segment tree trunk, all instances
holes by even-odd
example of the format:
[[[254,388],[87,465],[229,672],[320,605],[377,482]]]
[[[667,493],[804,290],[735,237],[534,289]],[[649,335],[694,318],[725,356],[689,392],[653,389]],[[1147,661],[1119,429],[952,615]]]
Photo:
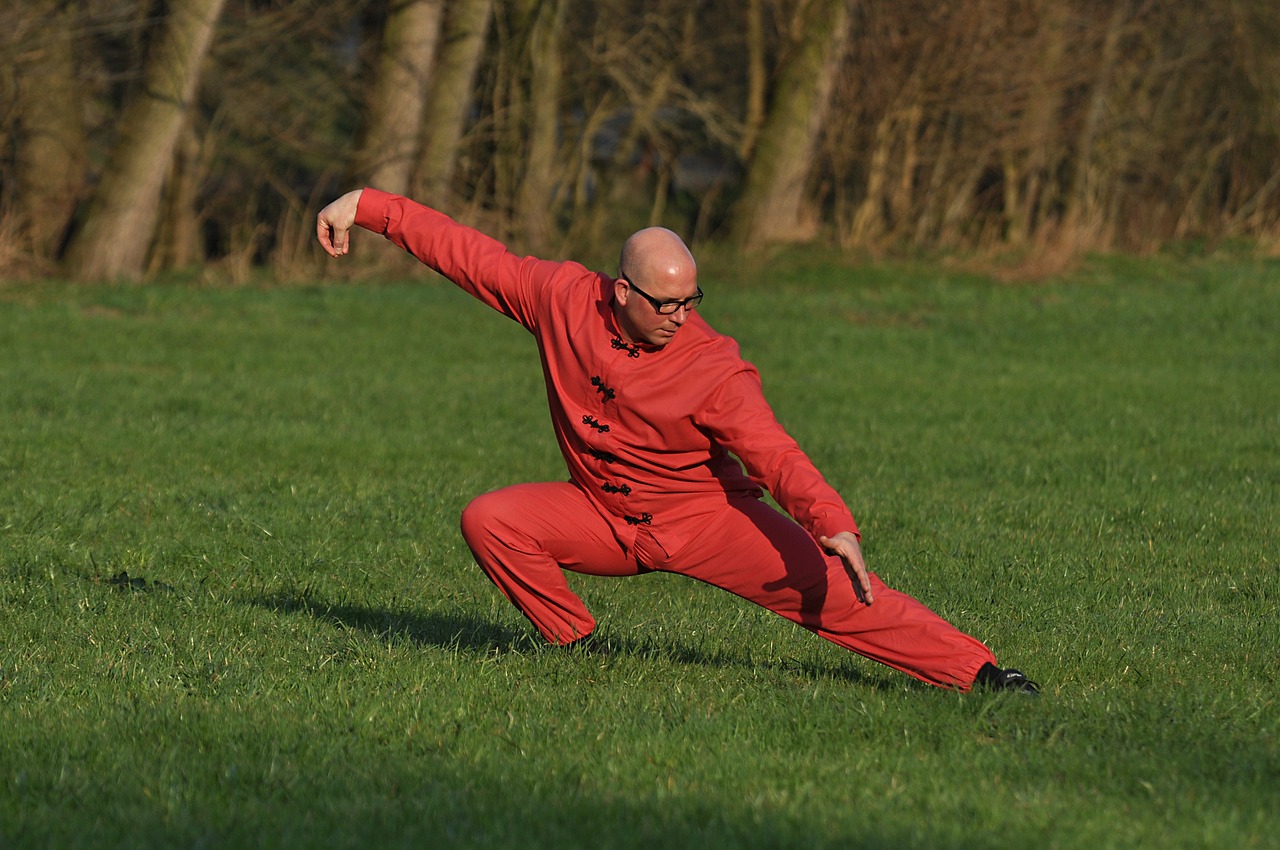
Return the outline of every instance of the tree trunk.
[[[901,140],[900,161],[898,168],[898,178],[889,195],[888,204],[892,225],[897,230],[909,229],[913,222],[910,218],[916,210],[916,183],[920,166],[919,140],[924,119],[924,107],[916,100],[903,108],[898,123],[898,135]]]
[[[849,245],[864,245],[876,241],[885,230],[886,224],[884,207],[886,190],[889,179],[889,167],[891,152],[893,113],[885,113],[877,124],[874,136],[875,144],[874,150],[868,160],[865,194],[854,215],[846,240]]]
[[[38,267],[56,257],[78,201],[85,191],[86,167],[86,131],[80,120],[79,86],[75,73],[74,46],[75,15],[66,4],[55,0],[39,0],[27,13],[39,16],[45,21],[35,48],[23,52],[15,65],[15,117],[18,130],[14,156],[17,185],[18,218],[28,248]]]
[[[755,144],[765,120],[766,91],[768,73],[766,63],[762,0],[748,0],[746,12],[746,27],[747,91],[745,109],[743,138],[739,146],[739,156],[742,161],[749,161],[754,151]]]
[[[473,87],[482,56],[494,0],[461,0],[451,5],[446,18],[443,42],[439,51],[439,59],[432,80],[423,129],[422,144],[413,185],[414,196],[438,208],[449,209],[449,193],[469,108],[473,101]]]
[[[536,250],[548,247],[554,228],[553,210],[556,181],[556,164],[559,139],[559,107],[561,80],[560,56],[565,7],[565,0],[542,0],[538,4],[530,38],[529,57],[532,68],[528,106],[528,142],[524,172],[517,198],[517,219],[521,225],[524,238],[530,248]]]
[[[200,234],[201,222],[198,201],[199,188],[205,173],[201,140],[191,126],[184,129],[174,154],[162,204],[162,213],[152,251],[148,273],[168,268],[187,268],[203,262],[205,257]]]
[[[1107,104],[1112,73],[1118,56],[1120,39],[1129,14],[1129,2],[1116,2],[1109,20],[1101,52],[1092,83],[1087,111],[1075,147],[1075,159],[1070,186],[1065,200],[1064,237],[1073,240],[1086,238],[1085,234],[1101,229],[1106,223],[1105,213],[1098,200],[1099,190],[1089,186],[1089,178],[1095,167],[1094,146]]]
[[[929,171],[929,178],[923,192],[923,202],[917,218],[914,240],[915,245],[939,244],[941,224],[946,199],[943,189],[946,179],[951,176],[953,158],[958,155],[959,119],[955,112],[948,112],[937,130],[934,161]]]
[[[119,120],[119,134],[93,198],[85,225],[72,246],[70,270],[81,279],[135,278],[141,275],[159,214],[164,183],[198,83],[202,62],[209,48],[225,0],[173,0],[146,70],[143,89],[125,108]]]
[[[805,196],[805,188],[828,109],[833,85],[841,64],[849,35],[849,0],[814,0],[805,16],[792,59],[781,71],[766,121],[759,134],[741,198],[734,213],[733,238],[739,245],[758,245],[765,242],[798,241],[813,237],[813,227]]]
[[[366,119],[366,131],[357,159],[357,172],[364,183],[396,194],[407,194],[417,155],[425,104],[439,39],[444,7],[443,0],[407,0],[392,6],[385,23],[376,76]]]
[[[1059,119],[1064,91],[1061,83],[1071,9],[1059,0],[1045,0],[1036,10],[1040,28],[1027,103],[1023,113],[1019,135],[1013,141],[1023,149],[1009,154],[1014,166],[1006,169],[1006,180],[1013,186],[1013,191],[1006,190],[1007,198],[1011,193],[1016,200],[1006,204],[1005,212],[1008,223],[1006,240],[1015,247],[1024,244],[1042,223],[1040,217],[1049,207],[1054,194],[1052,180],[1062,153],[1055,148],[1055,140],[1061,137]],[[1020,171],[1021,180],[1014,177]]]

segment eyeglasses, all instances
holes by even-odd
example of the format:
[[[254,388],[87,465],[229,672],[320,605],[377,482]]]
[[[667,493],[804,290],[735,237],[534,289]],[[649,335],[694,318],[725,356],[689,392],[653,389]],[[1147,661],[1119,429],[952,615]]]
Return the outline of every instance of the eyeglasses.
[[[705,295],[699,287],[694,295],[685,299],[661,301],[648,294],[635,285],[626,275],[621,275],[621,279],[632,289],[648,301],[658,314],[667,315],[676,314],[681,308],[691,312],[695,310]]]

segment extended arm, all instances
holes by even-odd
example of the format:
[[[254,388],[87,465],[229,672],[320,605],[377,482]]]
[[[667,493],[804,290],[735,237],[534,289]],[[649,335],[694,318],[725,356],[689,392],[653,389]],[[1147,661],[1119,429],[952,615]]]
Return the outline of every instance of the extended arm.
[[[330,257],[340,257],[350,250],[350,230],[356,226],[383,236],[478,299],[533,331],[539,321],[539,309],[548,302],[547,292],[565,278],[583,278],[591,276],[581,266],[517,256],[509,251],[502,243],[435,210],[408,199],[369,188],[347,193],[325,207],[317,216],[317,238]]]
[[[701,414],[702,421],[713,433],[717,441],[741,460],[752,478],[770,492],[781,507],[810,532],[821,546],[842,560],[859,594],[868,605],[872,602],[871,584],[860,546],[857,525],[842,498],[828,483],[778,421],[764,397],[757,372],[748,366],[724,382],[708,401]]]

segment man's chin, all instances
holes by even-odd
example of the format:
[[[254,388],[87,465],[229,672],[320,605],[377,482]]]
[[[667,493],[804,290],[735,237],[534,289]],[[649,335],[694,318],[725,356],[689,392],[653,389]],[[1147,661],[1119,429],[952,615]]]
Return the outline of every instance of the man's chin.
[[[664,346],[673,340],[677,331],[668,331],[664,329],[659,329],[651,334],[648,341],[653,345],[660,347]]]

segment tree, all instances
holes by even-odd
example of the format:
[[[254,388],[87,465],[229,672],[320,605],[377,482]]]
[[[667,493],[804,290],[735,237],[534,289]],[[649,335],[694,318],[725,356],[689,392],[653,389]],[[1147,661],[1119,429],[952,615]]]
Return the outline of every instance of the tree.
[[[423,116],[440,34],[444,8],[444,0],[404,0],[392,6],[386,18],[366,120],[366,130],[357,161],[357,172],[362,182],[396,194],[407,194],[417,157]]]
[[[830,104],[832,88],[842,62],[849,35],[849,0],[813,0],[795,25],[793,55],[781,70],[764,125],[756,138],[743,191],[734,214],[733,239],[740,245],[756,245],[766,242],[805,240],[814,236],[814,217],[807,205],[806,186]]]
[[[145,72],[143,86],[126,106],[117,123],[118,134],[89,208],[84,227],[71,243],[70,268],[81,279],[135,278],[141,276],[158,219],[164,184],[198,84],[202,63],[209,48],[225,0],[173,0],[165,16]]]
[[[1065,193],[1063,234],[1065,238],[1084,240],[1086,232],[1095,237],[1106,225],[1106,208],[1098,199],[1109,181],[1099,181],[1096,146],[1114,82],[1112,76],[1119,57],[1120,43],[1131,12],[1128,0],[1117,1],[1108,17],[1101,49],[1096,61],[1076,139],[1069,183]]]
[[[1280,20],[1273,0],[1004,0],[860,2],[853,0],[509,0],[292,0],[163,0],[29,0],[11,5],[0,40],[0,273],[59,272],[94,278],[148,274],[207,261],[242,276],[264,266],[282,274],[315,274],[308,220],[320,199],[358,179],[440,205],[527,249],[597,253],[645,223],[662,223],[697,241],[719,236],[739,247],[814,237],[825,229],[852,251],[1005,250],[1045,268],[1079,251],[1151,249],[1170,239],[1280,238]]]
[[[450,4],[446,18],[443,42],[432,81],[422,132],[421,152],[416,166],[412,192],[414,196],[438,207],[448,208],[450,200],[449,191],[455,171],[459,146],[472,102],[476,75],[482,56],[494,0],[460,0]]]
[[[547,248],[556,225],[552,215],[557,178],[561,84],[561,45],[566,5],[565,0],[533,0],[528,49],[530,76],[527,104],[527,126],[528,140],[523,173],[516,201],[516,216],[528,245],[535,248]]]
[[[81,112],[74,57],[77,23],[73,8],[57,0],[39,0],[30,5],[10,36],[25,45],[14,64],[15,160],[17,215],[23,242],[38,266],[47,265],[56,257],[83,189],[88,140],[80,116]]]

